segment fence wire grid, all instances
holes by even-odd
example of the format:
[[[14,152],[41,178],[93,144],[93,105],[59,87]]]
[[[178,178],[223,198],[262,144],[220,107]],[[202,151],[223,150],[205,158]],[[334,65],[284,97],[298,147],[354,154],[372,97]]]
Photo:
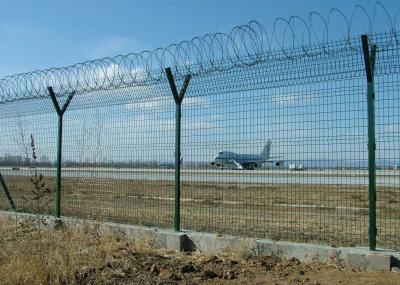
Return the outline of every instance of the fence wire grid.
[[[190,73],[192,77],[182,103],[180,225],[183,230],[203,231],[252,237],[350,246],[369,245],[369,189],[367,81],[360,35],[339,40],[308,45],[306,50],[302,47],[272,51],[259,55],[235,54],[241,59],[240,64],[232,64],[232,60],[222,57],[218,63],[198,58],[197,66],[172,65],[177,87],[181,88],[184,76]],[[61,200],[61,215],[168,228],[174,227],[176,106],[165,73],[141,71],[137,67],[128,71],[135,82],[115,82],[115,75],[128,72],[113,61],[106,63],[100,76],[105,83],[111,71],[114,84],[100,85],[70,69],[64,69],[63,76],[45,76],[43,72],[6,78],[1,82],[0,125],[0,171],[18,211],[54,213],[55,206],[58,117],[46,88],[53,85],[61,107],[71,92],[77,91],[63,117]],[[400,250],[400,92],[400,34],[393,28],[390,32],[369,34],[370,47],[377,45],[374,73],[375,98],[377,246]],[[11,210],[10,203],[3,188],[0,195],[0,209]],[[222,162],[217,159],[230,153],[246,155],[231,157]],[[141,72],[147,77],[141,82],[137,82]],[[263,150],[270,144],[269,157]],[[66,73],[71,81],[79,84],[67,84]],[[37,191],[43,194],[37,203]],[[82,81],[87,83],[87,88],[81,88]],[[250,28],[260,27],[253,22]]]

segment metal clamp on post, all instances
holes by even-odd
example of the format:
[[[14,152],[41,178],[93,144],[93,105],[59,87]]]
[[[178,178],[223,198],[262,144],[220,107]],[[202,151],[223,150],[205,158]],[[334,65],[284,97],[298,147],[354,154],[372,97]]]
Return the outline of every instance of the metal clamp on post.
[[[58,129],[57,152],[57,167],[56,190],[56,207],[55,214],[58,219],[61,215],[61,175],[62,153],[62,134],[63,116],[66,110],[73,98],[76,92],[72,92],[68,97],[62,108],[60,107],[55,94],[51,85],[48,89],[50,96],[57,113],[58,117]]]
[[[189,74],[185,76],[182,88],[178,94],[177,89],[171,69],[170,67],[165,69],[167,77],[174,99],[176,106],[176,120],[175,143],[175,196],[174,219],[174,231],[180,231],[180,171],[181,153],[180,149],[181,139],[181,105],[190,81],[191,75]]]

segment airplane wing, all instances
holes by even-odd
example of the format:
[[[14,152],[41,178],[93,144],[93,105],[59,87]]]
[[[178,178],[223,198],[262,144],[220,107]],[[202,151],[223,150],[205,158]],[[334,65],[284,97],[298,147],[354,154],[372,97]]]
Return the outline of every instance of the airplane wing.
[[[231,161],[236,165],[238,169],[244,169],[243,165],[238,162],[234,160]]]

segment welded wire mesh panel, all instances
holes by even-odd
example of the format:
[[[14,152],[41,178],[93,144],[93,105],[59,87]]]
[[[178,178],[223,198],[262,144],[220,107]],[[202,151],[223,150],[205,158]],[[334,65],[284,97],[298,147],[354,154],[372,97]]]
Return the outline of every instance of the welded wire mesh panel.
[[[62,210],[65,215],[73,215],[151,226],[172,227],[173,199],[173,166],[169,165],[173,162],[174,120],[174,108],[173,101],[168,98],[153,101],[137,102],[127,97],[124,104],[91,108],[71,110],[65,118],[64,169]],[[117,97],[119,92],[110,92],[103,95]],[[136,90],[130,90],[132,97]]]
[[[9,117],[11,118],[1,118],[0,123],[1,134],[0,143],[0,171],[18,211],[24,211],[36,213],[54,213],[54,196],[55,178],[54,164],[56,141],[56,122],[56,116],[53,114],[37,114],[36,115]],[[0,208],[11,209],[10,204],[4,193],[3,188],[1,190]]]
[[[346,50],[333,55],[319,54],[308,57],[291,58],[283,57],[279,61],[231,71],[218,76],[192,80],[187,100],[196,104],[196,108],[184,108],[183,119],[183,155],[184,159],[182,212],[184,228],[258,237],[335,244],[366,244],[368,235],[368,222],[367,153],[367,118],[363,62],[359,52]],[[204,96],[190,97],[192,93],[199,92],[200,86],[204,86]],[[213,86],[214,90],[208,95],[206,86]],[[345,72],[334,75],[338,69]],[[357,47],[357,38],[353,43]]]
[[[225,38],[234,50],[216,50],[210,60],[180,61],[175,58],[171,63],[179,90],[186,73],[192,75],[187,93],[182,103],[181,204],[182,228],[187,229],[283,240],[303,241],[337,245],[366,245],[368,241],[368,126],[365,69],[360,37],[274,51],[261,49],[253,54]],[[49,212],[54,210],[57,145],[57,115],[44,85],[51,81],[61,106],[71,92],[78,91],[63,117],[61,213],[65,215],[171,228],[173,223],[174,199],[175,104],[163,70],[168,62],[163,62],[153,71],[147,65],[140,70],[137,62],[129,56],[114,58],[112,62],[92,62],[54,71],[13,76],[2,81],[2,101],[0,105],[0,170],[20,211]],[[399,162],[399,77],[400,71],[398,35],[393,33],[371,36],[371,42],[379,46],[375,65],[378,208],[378,245],[398,249],[399,223]],[[47,209],[34,208],[38,190],[43,191]],[[1,209],[10,209],[9,204],[2,191],[0,202]]]
[[[377,45],[376,71],[375,84],[376,139],[377,189],[377,227],[378,233],[377,238],[378,246],[382,247],[399,248],[400,224],[400,115],[400,54],[397,46],[387,46],[388,38],[384,35],[378,35],[372,38],[372,42]]]

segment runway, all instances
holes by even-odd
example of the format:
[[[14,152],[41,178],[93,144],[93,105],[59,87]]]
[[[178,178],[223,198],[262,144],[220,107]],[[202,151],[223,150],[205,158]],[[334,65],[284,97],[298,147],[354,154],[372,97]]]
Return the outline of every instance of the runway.
[[[360,170],[346,170],[328,169],[318,170],[292,171],[280,169],[276,170],[255,170],[251,171],[241,170],[198,169],[182,168],[181,173],[181,181],[220,183],[269,184],[320,184],[324,185],[328,184],[339,185],[368,185],[368,171],[364,169]],[[174,169],[162,169],[156,168],[152,169],[132,168],[79,168],[65,167],[62,171],[62,177],[68,177],[113,179],[166,180],[174,180]],[[377,170],[377,185],[388,186],[400,186],[400,170]],[[1,167],[0,170],[5,178],[7,175],[16,176],[30,176],[32,171],[28,168],[21,168],[18,170],[14,170],[10,167]],[[48,177],[56,176],[56,168],[38,168],[39,172]]]

